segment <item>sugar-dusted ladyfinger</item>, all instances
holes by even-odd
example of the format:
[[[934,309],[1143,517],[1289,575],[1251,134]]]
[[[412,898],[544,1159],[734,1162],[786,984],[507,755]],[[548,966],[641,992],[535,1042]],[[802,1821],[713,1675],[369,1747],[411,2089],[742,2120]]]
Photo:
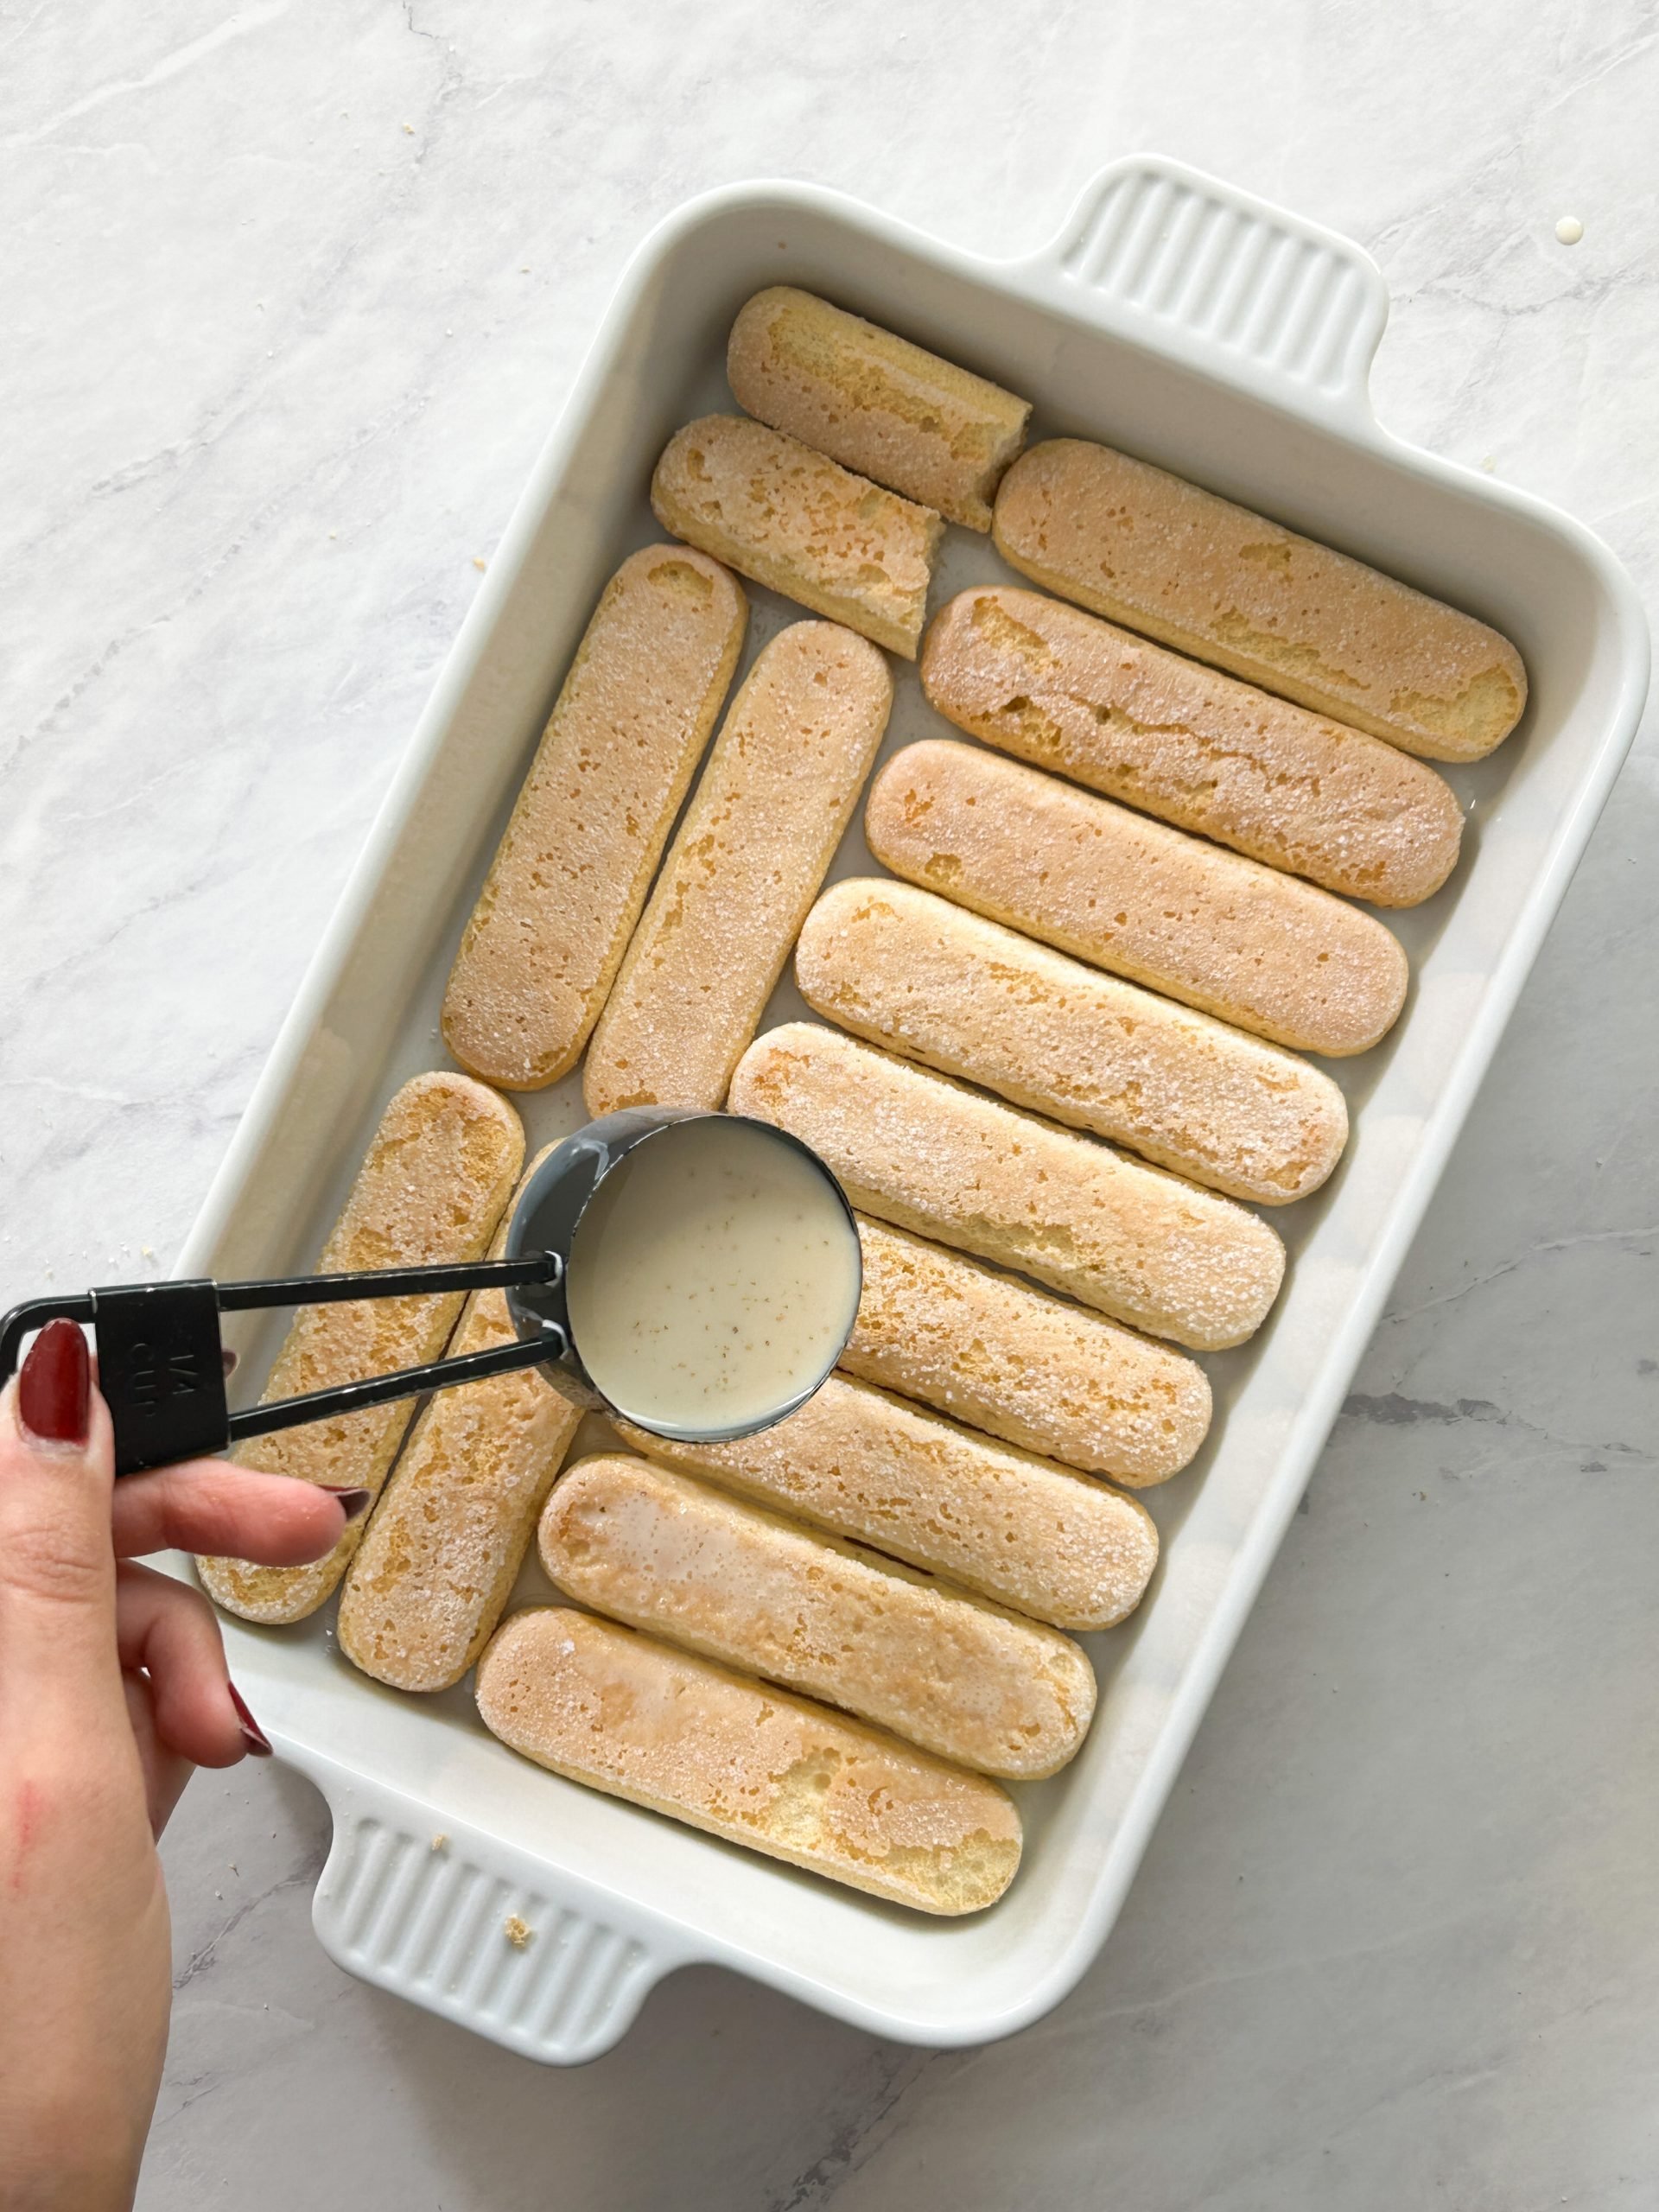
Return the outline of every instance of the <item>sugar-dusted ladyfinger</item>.
[[[537,1369],[435,1391],[417,1420],[345,1578],[336,1624],[340,1647],[359,1669],[404,1691],[431,1692],[452,1687],[474,1665],[500,1618],[534,1532],[537,1515],[582,1415]],[[459,1357],[513,1341],[516,1334],[503,1293],[489,1289],[469,1297],[448,1350]],[[505,1234],[498,1234],[492,1252],[505,1251]],[[545,1159],[548,1147],[531,1163],[526,1177]]]
[[[1527,701],[1527,673],[1515,646],[1488,626],[1362,563],[1160,469],[1098,444],[1064,438],[1036,445],[1008,470],[997,496],[994,529],[998,550],[1020,573],[1088,608],[1324,714],[1434,760],[1471,760],[1486,755],[1516,727]]]
[[[461,1074],[439,1071],[411,1077],[388,1104],[339,1218],[320,1255],[319,1272],[328,1274],[482,1258],[512,1193],[524,1155],[522,1128],[512,1107],[486,1087]],[[300,1309],[272,1367],[262,1402],[326,1389],[429,1362],[443,1351],[463,1301],[460,1293],[308,1306]],[[411,1419],[415,1402],[405,1400],[251,1440],[236,1449],[236,1462],[258,1470],[378,1494]],[[207,1593],[227,1610],[261,1624],[293,1622],[308,1617],[334,1592],[367,1525],[360,1519],[347,1526],[334,1549],[321,1561],[289,1568],[257,1566],[229,1558],[197,1560]]]
[[[851,1712],[944,1758],[1006,1778],[1033,1780],[1058,1770],[1079,1749],[1095,1708],[1096,1679],[1081,1648],[1055,1630],[1003,1611],[954,1586],[641,1458],[611,1453],[579,1460],[557,1483],[542,1515],[538,1541],[543,1566],[559,1589],[603,1614]]]
[[[801,993],[815,1010],[861,1036],[950,1075],[982,1084],[1016,1103],[1128,1147],[1149,1160],[1238,1198],[1278,1205],[1315,1191],[1336,1166],[1347,1136],[1346,1105],[1338,1086],[1311,1064],[1232,1027],[1094,969],[914,886],[867,877],[836,883],[822,895],[798,938],[794,969]]]
[[[998,748],[1326,888],[1388,907],[1414,906],[1440,888],[1458,861],[1463,818],[1455,792],[1434,770],[1389,744],[1158,646],[1054,598],[994,584],[958,594],[929,626],[920,667],[929,701],[957,726]]]
[[[996,385],[813,295],[781,285],[754,295],[736,317],[728,346],[728,376],[734,395],[747,413],[864,475],[979,531],[991,529],[991,501],[1003,473],[1023,445],[1031,406]]]
[[[445,1042],[463,1067],[507,1089],[542,1089],[574,1066],[603,1005],[736,665],[747,621],[747,601],[738,582],[713,559],[679,545],[656,545],[629,556],[607,586],[578,649],[460,945],[442,1009]]]
[[[1090,795],[1057,778],[958,742],[925,740],[895,754],[873,784],[865,814],[869,849],[893,873],[1084,960],[1291,1048],[1342,1057],[1368,1050],[1390,1028],[1404,1001],[1408,970],[1401,943],[1376,918],[1319,889]]]
[[[923,1402],[1002,1440],[1138,1489],[1163,1482],[1188,1465],[1203,1443],[1211,1419],[1211,1393],[1203,1370],[1189,1357],[1013,1276],[881,1223],[860,1217],[864,1282],[857,1319],[841,1364],[852,1375]]]
[[[1120,1320],[1200,1351],[1243,1343],[1264,1319],[1282,1281],[1285,1249],[1276,1233],[1246,1208],[923,1069],[816,1024],[786,1023],[764,1034],[744,1056],[732,1081],[732,1110],[785,1128],[818,1153],[858,1209],[1022,1273]]]
[[[1022,1828],[1014,1802],[1001,1788],[849,1718],[610,1622],[562,1607],[518,1612],[499,1630],[479,1668],[476,1695],[483,1722],[505,1745],[556,1774],[861,1890],[931,1914],[957,1915],[984,1909],[1004,1893],[1020,1862]]]
[[[646,1454],[945,1577],[1033,1618],[1078,1631],[1108,1629],[1127,1617],[1141,1601],[1158,1559],[1158,1534],[1150,1516],[1132,1498],[1044,1458],[998,1441],[839,1374],[785,1421],[752,1436],[725,1444],[672,1442],[617,1424],[626,1441]]]
[[[782,432],[737,416],[711,416],[676,432],[658,463],[652,486],[652,507],[663,526],[754,581],[913,661],[919,644],[933,554],[944,525],[938,513],[879,486]]]
[[[893,696],[888,668],[875,648],[836,624],[803,621],[781,632],[763,651],[733,702],[594,1035],[584,1070],[584,1097],[594,1116],[639,1104],[712,1109],[721,1104],[733,1068],[753,1035],[859,797],[885,729]]]

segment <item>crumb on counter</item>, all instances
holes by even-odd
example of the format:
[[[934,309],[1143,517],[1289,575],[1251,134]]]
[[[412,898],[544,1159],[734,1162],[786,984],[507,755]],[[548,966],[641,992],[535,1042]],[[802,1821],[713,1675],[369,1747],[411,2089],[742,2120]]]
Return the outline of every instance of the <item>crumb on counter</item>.
[[[532,1938],[533,1932],[527,1923],[518,1915],[508,1915],[503,1924],[503,1931],[508,1942],[516,1949],[521,1951],[526,1948]]]
[[[448,1848],[449,1839],[446,1833],[440,1832],[433,1835],[430,1843],[430,1849],[433,1853],[442,1853]]]
[[[485,571],[487,565],[486,560],[481,556],[474,556],[473,564],[477,570]]]

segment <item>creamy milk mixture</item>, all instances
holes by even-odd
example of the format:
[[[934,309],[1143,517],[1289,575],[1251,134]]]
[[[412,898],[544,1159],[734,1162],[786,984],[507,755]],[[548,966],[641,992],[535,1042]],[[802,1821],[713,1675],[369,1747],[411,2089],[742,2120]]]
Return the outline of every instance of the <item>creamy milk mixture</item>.
[[[582,1218],[572,1249],[566,1295],[576,1349],[593,1382],[612,1404],[648,1427],[704,1432],[756,1424],[822,1378],[838,1354],[855,1316],[859,1282],[858,1239],[827,1177],[791,1146],[753,1122],[716,1116],[670,1126],[641,1144],[609,1174]]]

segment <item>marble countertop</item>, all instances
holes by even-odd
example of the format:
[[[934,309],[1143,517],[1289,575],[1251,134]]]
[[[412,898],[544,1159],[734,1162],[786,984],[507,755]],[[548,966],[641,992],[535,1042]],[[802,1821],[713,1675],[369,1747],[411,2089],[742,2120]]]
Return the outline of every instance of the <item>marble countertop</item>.
[[[993,254],[1037,245],[1104,159],[1142,146],[1169,151],[1355,235],[1382,263],[1396,302],[1375,388],[1391,428],[1561,502],[1605,537],[1650,594],[1659,570],[1659,22],[1650,0],[1365,9],[1325,0],[954,7],[938,0],[469,10],[453,0],[159,0],[144,10],[0,0],[1,540],[6,720],[0,729],[1,1297],[163,1268],[193,1217],[432,679],[627,253],[656,217],[698,188],[760,173],[821,180]],[[1649,715],[1106,1952],[1069,2002],[1005,2046],[937,2055],[885,2044],[712,1970],[671,1979],[617,2051],[579,2073],[545,2073],[350,1980],[316,1948],[307,1918],[327,1818],[307,1784],[268,1768],[197,1778],[166,1842],[179,1945],[173,2046],[139,2202],[148,2212],[283,2212],[297,2202],[430,2212],[1637,2212],[1659,2202],[1659,1490],[1655,1456],[1659,743]]]

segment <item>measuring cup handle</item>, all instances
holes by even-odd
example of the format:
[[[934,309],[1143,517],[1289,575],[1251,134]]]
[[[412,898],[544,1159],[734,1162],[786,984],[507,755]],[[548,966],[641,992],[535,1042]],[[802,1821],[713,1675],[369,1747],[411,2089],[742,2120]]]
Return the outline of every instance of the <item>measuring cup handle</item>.
[[[334,1418],[435,1389],[471,1382],[565,1358],[569,1341],[564,1329],[550,1321],[536,1340],[518,1341],[323,1390],[260,1404],[230,1415],[229,1434],[232,1443],[304,1423]]]
[[[18,1367],[18,1356],[24,1338],[57,1318],[85,1323],[93,1319],[93,1303],[90,1294],[74,1297],[32,1300],[12,1308],[0,1319],[0,1388],[9,1382]]]

